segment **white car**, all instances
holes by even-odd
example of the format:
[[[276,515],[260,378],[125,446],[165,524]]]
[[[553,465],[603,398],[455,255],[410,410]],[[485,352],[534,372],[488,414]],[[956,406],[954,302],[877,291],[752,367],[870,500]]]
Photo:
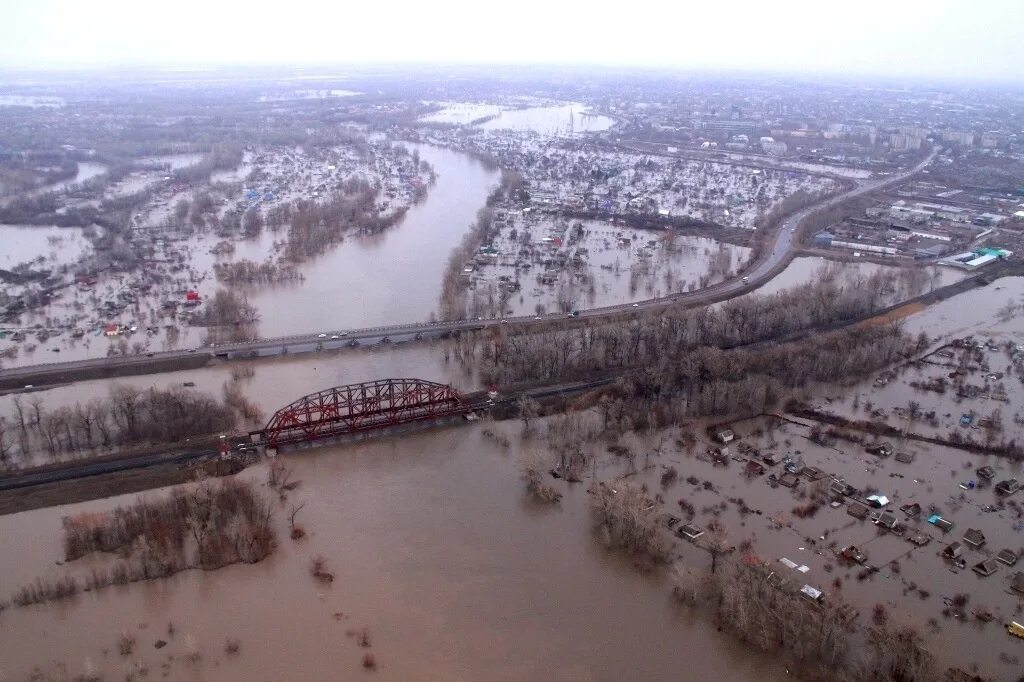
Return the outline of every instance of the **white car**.
[[[639,305],[638,303],[634,303],[633,302],[632,307],[636,308],[640,306]]]
[[[321,333],[317,335],[317,338],[324,339],[322,338],[327,338],[327,336],[325,333]]]
[[[749,278],[745,276],[742,278],[742,282],[747,283],[749,279]]]

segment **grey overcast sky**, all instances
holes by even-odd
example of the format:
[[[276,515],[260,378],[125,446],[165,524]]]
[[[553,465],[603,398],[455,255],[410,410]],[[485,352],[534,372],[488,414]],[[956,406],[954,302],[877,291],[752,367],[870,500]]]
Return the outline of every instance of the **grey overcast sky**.
[[[0,0],[0,67],[169,66],[378,62],[555,63],[812,72],[1024,81],[1024,0],[857,0],[848,3],[817,0],[630,0],[586,2],[531,0],[491,3],[479,0],[274,0]]]

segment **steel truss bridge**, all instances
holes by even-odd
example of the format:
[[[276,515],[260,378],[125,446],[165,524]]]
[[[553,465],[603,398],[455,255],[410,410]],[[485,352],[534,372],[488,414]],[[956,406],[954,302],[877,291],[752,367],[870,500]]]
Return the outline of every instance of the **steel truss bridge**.
[[[385,379],[336,387],[305,396],[277,411],[260,433],[262,442],[271,447],[318,440],[466,413],[470,408],[468,401],[449,385],[417,379]]]

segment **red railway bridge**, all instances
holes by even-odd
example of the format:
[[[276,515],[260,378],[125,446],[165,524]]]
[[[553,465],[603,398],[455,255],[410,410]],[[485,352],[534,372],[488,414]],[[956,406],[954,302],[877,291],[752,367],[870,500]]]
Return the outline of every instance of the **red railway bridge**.
[[[270,447],[317,440],[461,414],[468,412],[470,407],[466,399],[449,385],[417,379],[385,379],[336,387],[305,396],[277,411],[259,434],[263,442]]]

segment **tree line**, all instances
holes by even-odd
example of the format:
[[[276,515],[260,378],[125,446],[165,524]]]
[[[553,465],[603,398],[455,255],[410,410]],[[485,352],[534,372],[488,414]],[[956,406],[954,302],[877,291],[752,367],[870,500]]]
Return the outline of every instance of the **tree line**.
[[[701,347],[733,348],[756,343],[779,340],[803,331],[827,328],[874,313],[883,308],[902,274],[879,271],[871,276],[858,278],[851,283],[829,278],[770,295],[739,297],[715,307],[671,308],[651,314],[643,313],[624,321],[582,322],[568,319],[558,327],[504,326],[459,336],[453,351],[456,358],[467,366],[478,368],[485,383],[506,384],[530,380],[552,381],[583,377],[623,368],[656,367]]]
[[[0,468],[32,465],[32,452],[44,451],[53,461],[64,455],[90,456],[97,451],[149,443],[178,443],[188,439],[231,430],[236,424],[235,408],[219,401],[209,394],[179,387],[142,389],[131,385],[115,384],[111,388],[108,396],[53,409],[46,409],[42,396],[37,395],[27,398],[19,394],[13,398],[13,414],[8,418],[0,418]]]

